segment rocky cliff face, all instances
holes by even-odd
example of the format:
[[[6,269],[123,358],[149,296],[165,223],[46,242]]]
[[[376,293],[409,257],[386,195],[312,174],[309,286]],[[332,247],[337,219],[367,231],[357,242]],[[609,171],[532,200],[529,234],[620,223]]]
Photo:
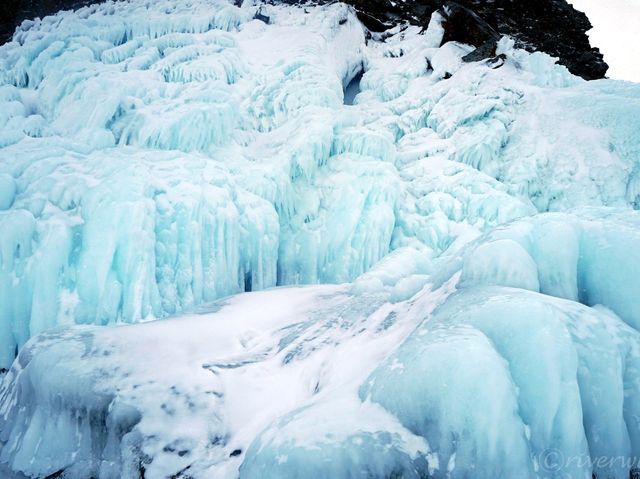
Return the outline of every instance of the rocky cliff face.
[[[571,72],[587,79],[596,79],[604,77],[608,68],[599,49],[591,47],[586,32],[592,27],[585,14],[576,10],[564,0],[458,0],[454,2],[439,0],[407,0],[403,2],[391,0],[349,0],[358,10],[362,21],[372,30],[379,30],[403,20],[423,25],[427,24],[433,11],[438,10],[448,10],[450,19],[445,40],[450,39],[471,43],[479,47],[494,35],[509,35],[516,39],[519,46],[530,51],[540,50],[559,58],[561,63],[567,66]]]
[[[440,9],[447,19],[447,35],[444,40],[458,40],[480,47],[477,56],[487,56],[491,54],[496,39],[503,35],[509,35],[515,38],[519,46],[530,51],[540,50],[559,58],[561,63],[567,66],[570,71],[586,79],[604,78],[608,67],[598,49],[591,47],[586,32],[592,27],[585,14],[576,10],[565,0],[459,0],[455,2],[439,0],[345,0],[356,8],[363,23],[372,31],[381,31],[400,22],[408,21],[415,24],[426,26],[433,12]],[[76,8],[93,2],[89,0],[6,0],[0,3],[0,43],[9,40],[14,30],[24,19],[47,15],[62,9]]]

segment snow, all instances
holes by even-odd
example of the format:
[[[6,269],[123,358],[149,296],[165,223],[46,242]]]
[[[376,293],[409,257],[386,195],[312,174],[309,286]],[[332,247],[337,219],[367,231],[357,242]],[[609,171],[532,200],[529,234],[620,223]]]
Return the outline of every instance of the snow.
[[[88,327],[43,335],[24,349],[9,375],[23,384],[25,390],[3,389],[3,433],[12,436],[21,446],[3,448],[3,461],[9,461],[14,469],[30,474],[48,474],[73,462],[69,477],[86,477],[87,473],[127,478],[127,468],[135,467],[139,452],[154,460],[145,466],[148,477],[164,477],[191,465],[190,473],[210,477],[226,477],[226,471],[238,467],[242,457],[229,456],[236,448],[246,452],[254,437],[273,420],[312,398],[329,398],[362,375],[361,367],[369,365],[414,324],[408,322],[385,334],[362,330],[374,312],[380,322],[386,318],[384,311],[375,311],[382,301],[374,296],[353,298],[345,292],[345,286],[317,286],[293,290],[283,289],[237,296],[214,307],[217,312],[125,327],[107,328]],[[417,449],[426,447],[423,440],[408,433],[389,415],[378,409],[376,415],[386,422],[406,453],[415,458]],[[73,375],[40,374],[38,366],[54,359],[61,373],[65,364],[75,367]],[[51,446],[45,446],[49,437],[31,417],[56,417],[51,431],[57,438]],[[22,427],[24,419],[33,424],[31,434],[42,434],[43,443],[31,442]],[[334,351],[332,361],[312,353],[327,342]],[[98,430],[114,431],[107,437],[98,437],[82,430],[91,423]],[[365,410],[359,420],[376,436],[379,422],[370,423]],[[357,415],[361,408],[353,392],[344,398]],[[353,345],[360,345],[360,355],[353,356]],[[139,328],[139,334],[132,334],[130,328]],[[351,366],[343,367],[348,356]],[[114,459],[121,453],[122,463]],[[7,409],[19,406],[20,412]],[[348,437],[349,427],[342,427]]]
[[[435,14],[426,33],[412,26],[368,39],[353,10],[342,3],[306,7],[197,0],[190,2],[133,0],[92,6],[23,24],[0,52],[0,368],[9,368],[0,385],[0,461],[16,473],[42,478],[62,470],[68,478],[275,477],[590,478],[596,458],[621,458],[595,464],[597,477],[628,478],[622,462],[640,455],[640,310],[636,302],[640,255],[640,85],[613,81],[583,82],[546,55],[517,50],[507,37],[498,46],[507,59],[500,68],[460,60],[472,47],[449,42],[441,47],[441,18]],[[550,469],[545,456],[553,450],[568,460]]]

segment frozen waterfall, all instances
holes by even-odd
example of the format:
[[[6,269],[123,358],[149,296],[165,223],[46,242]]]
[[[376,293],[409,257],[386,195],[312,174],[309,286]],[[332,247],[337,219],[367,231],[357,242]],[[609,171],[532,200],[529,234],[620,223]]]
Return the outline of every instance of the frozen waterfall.
[[[626,478],[640,460],[640,189],[640,85],[608,80],[584,82],[543,53],[526,53],[504,37],[498,46],[505,64],[462,62],[470,46],[450,42],[441,46],[443,30],[437,13],[426,31],[406,25],[370,38],[351,7],[338,3],[322,6],[235,4],[222,0],[131,0],[90,6],[21,24],[12,41],[0,47],[0,368],[8,370],[0,386],[0,463],[28,477],[109,478],[457,478],[492,479]]]

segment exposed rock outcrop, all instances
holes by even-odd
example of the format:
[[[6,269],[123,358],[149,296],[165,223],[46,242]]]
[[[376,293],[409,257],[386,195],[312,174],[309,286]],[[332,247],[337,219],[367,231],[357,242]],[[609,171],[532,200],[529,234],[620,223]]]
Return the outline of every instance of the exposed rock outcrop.
[[[405,21],[426,26],[434,10],[449,11],[446,40],[463,41],[490,51],[486,42],[493,34],[513,36],[519,47],[532,51],[540,50],[556,57],[573,73],[587,79],[604,78],[608,68],[599,50],[591,46],[586,32],[592,27],[585,14],[576,10],[565,0],[459,0],[452,2],[437,0],[407,0],[403,2],[388,0],[348,0],[360,13],[361,19],[370,30],[380,31],[401,21]]]

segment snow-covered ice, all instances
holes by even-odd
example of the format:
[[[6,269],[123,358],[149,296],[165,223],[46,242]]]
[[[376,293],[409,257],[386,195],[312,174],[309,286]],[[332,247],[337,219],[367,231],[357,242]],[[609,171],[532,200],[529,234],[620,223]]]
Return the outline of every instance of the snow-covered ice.
[[[0,367],[9,369],[0,386],[0,463],[34,478],[63,472],[68,478],[351,478],[355,477],[458,478],[591,478],[592,464],[599,478],[629,478],[629,461],[640,458],[640,278],[640,90],[640,85],[606,80],[585,83],[545,54],[518,51],[507,37],[499,43],[504,66],[461,61],[471,47],[450,42],[440,47],[443,31],[437,13],[426,32],[410,25],[371,38],[348,6],[233,5],[222,0],[109,2],[24,23],[0,50]],[[567,460],[549,465],[549,450]]]

